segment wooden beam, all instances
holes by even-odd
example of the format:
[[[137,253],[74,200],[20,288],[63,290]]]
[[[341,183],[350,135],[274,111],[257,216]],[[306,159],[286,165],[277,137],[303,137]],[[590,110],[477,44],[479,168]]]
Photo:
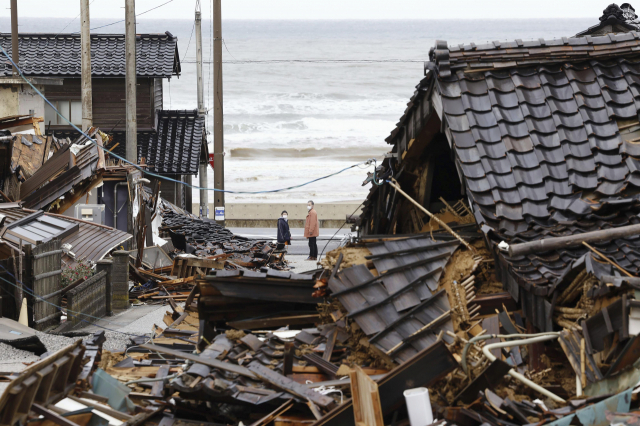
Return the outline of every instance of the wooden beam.
[[[25,118],[16,120],[10,122],[0,123],[0,130],[9,128],[14,127],[26,125],[35,125],[35,123],[44,122],[44,118],[40,117],[28,117],[30,118]]]
[[[356,425],[377,426],[384,426],[379,392],[377,383],[370,378],[361,368],[356,365],[355,368],[350,371],[349,375],[351,383],[351,391],[354,417]]]
[[[636,224],[609,229],[589,232],[569,236],[561,237],[547,238],[530,242],[510,245],[508,251],[510,257],[517,257],[540,252],[544,252],[582,245],[584,241],[588,243],[606,241],[630,236],[640,234],[640,224]]]
[[[58,414],[38,404],[34,403],[31,407],[31,411],[37,414],[42,416],[60,426],[77,426],[79,425]]]

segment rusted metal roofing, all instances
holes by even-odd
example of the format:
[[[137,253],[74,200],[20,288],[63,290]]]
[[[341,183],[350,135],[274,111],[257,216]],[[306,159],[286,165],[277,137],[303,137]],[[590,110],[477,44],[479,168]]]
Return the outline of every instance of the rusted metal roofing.
[[[407,360],[420,351],[435,343],[436,337],[441,330],[453,331],[448,298],[444,290],[438,291],[438,281],[445,265],[459,244],[459,241],[435,242],[428,235],[421,238],[409,238],[404,240],[380,242],[366,245],[372,254],[369,258],[373,262],[379,275],[374,276],[368,268],[362,264],[347,268],[332,276],[328,282],[329,288],[347,310],[350,317],[357,323],[373,344],[400,363]],[[445,340],[450,340],[449,336],[444,336]]]
[[[62,244],[68,244],[71,246],[69,250],[74,254],[74,258],[67,254],[62,258],[67,264],[72,266],[76,264],[78,260],[85,260],[94,262],[103,258],[107,253],[121,245],[132,237],[130,234],[102,225],[92,223],[70,217],[49,213],[44,213],[45,216],[78,224],[79,228],[77,232],[67,236],[62,239]],[[34,213],[34,210],[13,207],[8,203],[9,208],[5,208],[0,203],[0,213],[6,217],[5,225],[12,223]]]

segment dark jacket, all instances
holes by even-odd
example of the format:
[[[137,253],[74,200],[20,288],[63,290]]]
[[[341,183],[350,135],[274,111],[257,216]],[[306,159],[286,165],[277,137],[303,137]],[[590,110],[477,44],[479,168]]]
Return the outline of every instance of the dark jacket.
[[[278,243],[283,243],[288,242],[290,243],[291,238],[290,229],[288,223],[284,218],[280,217],[277,223],[278,224],[277,228],[277,239]]]

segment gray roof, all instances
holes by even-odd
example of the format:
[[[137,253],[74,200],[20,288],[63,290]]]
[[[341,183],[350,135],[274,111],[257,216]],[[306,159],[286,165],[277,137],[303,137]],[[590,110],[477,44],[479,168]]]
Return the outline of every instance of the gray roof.
[[[19,34],[20,65],[26,76],[71,77],[81,77],[81,42],[79,34]],[[164,34],[145,34],[137,35],[136,51],[137,67],[137,75],[147,77],[160,77],[169,78],[174,75],[179,75],[181,71],[176,38],[170,32]],[[125,77],[125,37],[121,34],[91,34],[92,72],[93,77]],[[11,34],[0,34],[0,44],[11,56]],[[12,72],[11,63],[4,57],[4,68],[1,75],[9,76]]]

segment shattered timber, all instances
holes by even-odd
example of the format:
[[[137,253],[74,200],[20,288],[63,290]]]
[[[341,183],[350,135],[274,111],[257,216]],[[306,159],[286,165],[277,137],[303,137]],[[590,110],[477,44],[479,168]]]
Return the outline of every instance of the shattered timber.
[[[639,424],[640,400],[640,53],[639,23],[632,6],[609,5],[596,25],[573,37],[451,46],[441,40],[431,49],[424,76],[400,121],[387,140],[391,148],[381,165],[363,183],[372,186],[360,215],[346,217],[356,237],[325,256],[315,271],[292,272],[284,245],[240,237],[213,221],[189,213],[184,193],[172,186],[163,192],[162,179],[145,180],[145,169],[180,178],[197,173],[197,165],[208,158],[201,115],[187,111],[158,111],[159,127],[147,129],[138,148],[140,168],[124,164],[109,153],[126,148],[120,131],[110,135],[96,127],[88,130],[96,144],[63,128],[42,135],[38,116],[11,116],[0,120],[0,343],[39,357],[20,371],[5,371],[0,402],[1,424],[74,425],[345,425],[578,425]],[[108,333],[94,331],[106,318],[152,304],[166,306],[163,324],[150,324],[145,335],[129,334],[126,351],[107,350]],[[113,195],[113,227],[64,214],[93,190],[106,186]],[[163,49],[164,66],[148,75],[150,86],[181,71],[175,38],[169,34],[142,37],[139,45]],[[131,206],[134,233],[118,230],[118,189]],[[55,351],[47,350],[43,333],[85,338]],[[185,129],[174,134],[162,131],[163,126]],[[188,150],[189,159],[171,156]],[[25,48],[38,49],[22,37]],[[33,126],[32,134],[17,133]]]

